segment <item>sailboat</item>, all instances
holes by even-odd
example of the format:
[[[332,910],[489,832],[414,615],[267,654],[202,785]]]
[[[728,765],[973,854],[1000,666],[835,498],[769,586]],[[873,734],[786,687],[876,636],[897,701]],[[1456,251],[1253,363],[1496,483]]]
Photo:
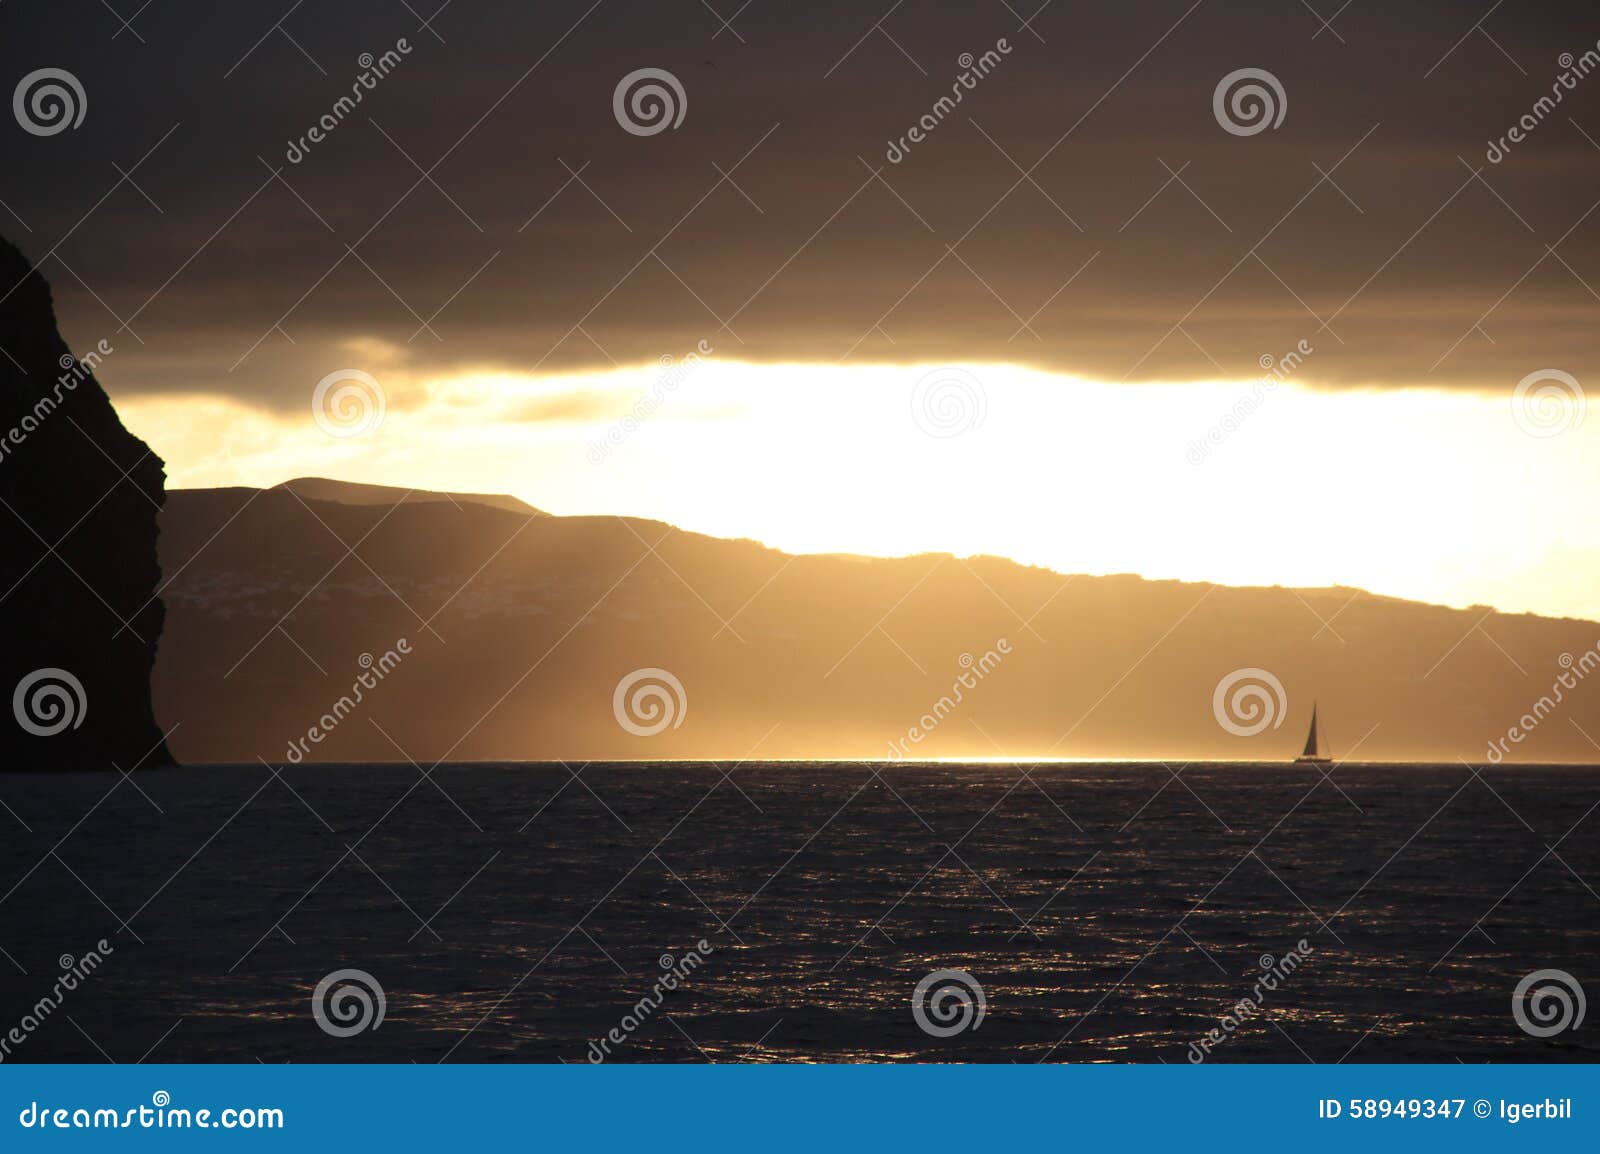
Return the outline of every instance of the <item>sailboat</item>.
[[[1332,759],[1322,754],[1320,748],[1316,704],[1314,703],[1310,726],[1303,753],[1295,760],[1295,764],[1320,766],[1332,764]]]

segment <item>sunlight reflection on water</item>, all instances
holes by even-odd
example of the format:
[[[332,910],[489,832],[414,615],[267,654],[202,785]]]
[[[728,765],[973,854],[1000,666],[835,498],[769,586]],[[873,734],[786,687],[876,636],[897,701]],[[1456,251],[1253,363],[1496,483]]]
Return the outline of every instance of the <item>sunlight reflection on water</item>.
[[[229,820],[267,775],[248,766],[140,774],[162,814],[131,789],[116,789],[59,848],[66,869],[40,860],[113,785],[106,776],[7,776],[4,796],[33,829],[0,845],[0,878],[18,888],[0,907],[0,936],[23,967],[0,978],[0,1014],[15,1020],[34,1002],[54,957],[109,934],[117,952],[75,998],[71,1017],[114,1056],[136,1058],[181,1020],[151,1060],[587,1060],[588,1047],[638,1006],[671,956],[708,942],[705,964],[613,1048],[612,1060],[1187,1061],[1188,1048],[1250,991],[1264,963],[1306,942],[1311,953],[1211,1060],[1596,1060],[1596,1044],[1581,1031],[1539,1041],[1522,1034],[1509,1015],[1511,989],[1526,972],[1549,965],[1579,972],[1600,950],[1600,903],[1579,879],[1600,882],[1600,840],[1583,824],[1560,846],[1565,865],[1542,857],[1600,798],[1600,773],[1575,768],[1497,769],[1463,790],[1464,767],[1339,767],[1343,797],[1311,770],[1290,767],[1098,765],[892,765],[751,763],[729,768],[738,790],[709,765],[590,765],[578,786],[561,766],[443,766],[434,777],[483,832],[430,789],[416,790],[411,768],[297,766]],[[309,1014],[310,992],[326,972],[355,965],[380,979],[388,1001],[382,1027],[347,1039],[324,1036]],[[911,1015],[911,991],[927,972],[964,969],[983,987],[987,1011],[979,1027],[944,1039],[923,1033]],[[63,1020],[29,1038],[27,1060],[93,1059],[89,1043]]]

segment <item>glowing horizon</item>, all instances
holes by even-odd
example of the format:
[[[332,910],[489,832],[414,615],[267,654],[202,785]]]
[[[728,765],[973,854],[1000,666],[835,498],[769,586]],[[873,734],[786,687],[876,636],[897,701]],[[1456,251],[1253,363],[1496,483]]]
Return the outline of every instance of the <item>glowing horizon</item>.
[[[537,375],[484,370],[443,377],[414,375],[391,348],[362,341],[349,348],[381,384],[381,422],[369,386],[346,373],[324,390],[321,424],[311,412],[279,415],[222,397],[136,395],[117,400],[126,422],[166,459],[171,487],[268,486],[303,475],[420,489],[511,494],[556,515],[632,515],[719,537],[749,538],[790,553],[993,555],[1066,573],[1116,574],[1239,585],[1340,586],[1444,605],[1600,619],[1600,592],[1581,576],[1600,561],[1600,514],[1565,496],[1600,484],[1600,433],[1583,426],[1582,395],[1546,386],[1527,396],[1426,388],[1316,389],[1306,368],[1272,379],[1125,385],[998,363],[961,366],[737,363],[714,355],[596,372]]]

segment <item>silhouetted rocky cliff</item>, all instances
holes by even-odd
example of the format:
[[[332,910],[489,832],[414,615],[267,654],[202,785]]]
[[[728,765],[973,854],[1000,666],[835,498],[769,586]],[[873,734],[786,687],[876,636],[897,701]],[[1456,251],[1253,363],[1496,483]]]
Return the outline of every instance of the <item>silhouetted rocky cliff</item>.
[[[92,369],[113,358],[125,335],[113,332],[73,355],[57,330],[48,283],[16,248],[0,239],[0,711],[0,770],[105,769],[170,764],[172,759],[151,712],[150,679],[163,622],[163,606],[158,597],[157,517],[165,498],[163,462],[124,428]]]

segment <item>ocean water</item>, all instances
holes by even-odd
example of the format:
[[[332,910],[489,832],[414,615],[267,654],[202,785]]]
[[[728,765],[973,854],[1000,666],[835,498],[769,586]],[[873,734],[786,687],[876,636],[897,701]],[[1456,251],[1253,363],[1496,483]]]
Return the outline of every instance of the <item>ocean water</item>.
[[[607,1036],[609,1061],[1191,1061],[1195,1043],[1217,1030],[1207,1061],[1593,1061],[1600,1058],[1600,1021],[1535,1038],[1517,1023],[1512,994],[1527,974],[1554,968],[1600,994],[1600,771],[1586,768],[1344,765],[1333,771],[1271,765],[907,764],[755,762],[579,765],[297,766],[194,767],[136,775],[0,775],[0,1035],[20,1024],[5,1061],[588,1061]],[[353,967],[382,989],[383,1020],[336,1037],[312,1013],[323,977]],[[925,1031],[911,1005],[920,980],[941,969],[971,975],[965,995],[935,996]],[[54,996],[62,965],[76,966],[102,939],[109,948],[92,974]],[[357,1001],[345,997],[326,1020],[340,1030]],[[653,997],[665,966],[689,976]],[[1252,1003],[1232,1030],[1219,1023],[1244,998]]]

